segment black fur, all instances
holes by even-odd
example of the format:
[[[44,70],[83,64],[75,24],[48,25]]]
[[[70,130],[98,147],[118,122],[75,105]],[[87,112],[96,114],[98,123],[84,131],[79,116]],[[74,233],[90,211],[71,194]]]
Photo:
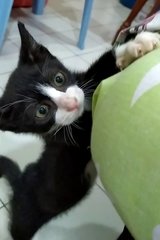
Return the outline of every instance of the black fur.
[[[63,128],[55,135],[48,133],[49,129],[54,125],[54,114],[56,110],[56,106],[45,96],[40,93],[35,87],[36,83],[46,84],[50,84],[50,79],[58,71],[63,72],[67,79],[67,84],[76,83],[80,86],[85,83],[93,79],[92,86],[93,91],[102,80],[118,72],[113,51],[105,52],[86,72],[80,73],[74,73],[65,68],[62,63],[45,48],[37,43],[25,28],[23,24],[19,23],[19,29],[22,43],[21,48],[19,62],[17,67],[10,77],[2,98],[0,100],[0,129],[5,131],[8,130],[17,133],[32,133],[37,135],[44,139],[46,146],[42,156],[34,163],[27,166],[24,172],[20,172],[19,167],[11,160],[0,156],[0,175],[4,175],[9,181],[13,189],[14,194],[11,203],[11,219],[10,230],[14,240],[29,240],[40,227],[50,219],[64,212],[73,206],[83,198],[87,193],[91,185],[91,179],[86,172],[86,167],[92,157],[89,149],[92,120],[91,111],[85,111],[77,124],[83,129],[78,129],[72,126],[73,135],[77,145],[75,145],[67,139],[67,143],[64,139]],[[50,113],[44,120],[40,121],[35,118],[35,113],[36,105],[46,101],[50,108]],[[94,92],[90,91],[90,98]]]
[[[124,229],[122,233],[117,240],[134,240],[134,239],[126,227],[124,227]]]

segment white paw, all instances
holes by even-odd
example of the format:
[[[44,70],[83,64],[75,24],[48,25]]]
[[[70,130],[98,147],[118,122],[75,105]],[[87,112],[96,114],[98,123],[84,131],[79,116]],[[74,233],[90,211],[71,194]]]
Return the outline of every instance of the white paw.
[[[119,69],[122,70],[127,67],[130,63],[134,61],[135,57],[134,55],[135,55],[139,54],[137,53],[138,49],[135,48],[135,45],[134,47],[131,40],[130,42],[128,42],[119,46],[115,49],[116,57],[116,64]]]
[[[138,43],[137,43],[134,41],[130,41],[129,43],[128,41],[127,47],[127,51],[131,58],[132,56],[133,60],[138,58],[144,55],[142,44]]]
[[[143,55],[151,51],[156,48],[160,47],[160,34],[151,32],[142,32],[140,33],[136,36],[136,37],[134,41],[139,44],[141,44],[143,53]]]

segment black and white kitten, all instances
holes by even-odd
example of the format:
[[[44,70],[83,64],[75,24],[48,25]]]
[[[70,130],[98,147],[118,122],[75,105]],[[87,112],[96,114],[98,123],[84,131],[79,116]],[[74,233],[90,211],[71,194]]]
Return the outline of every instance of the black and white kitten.
[[[13,191],[13,196],[11,200],[10,230],[13,240],[30,240],[39,228],[46,223],[52,218],[68,210],[82,199],[87,193],[92,185],[95,174],[94,166],[91,160],[90,145],[90,140],[92,121],[91,104],[93,92],[102,80],[120,71],[118,69],[125,66],[119,66],[119,60],[122,56],[124,62],[128,67],[128,55],[126,55],[126,48],[130,43],[121,46],[114,50],[111,50],[103,54],[86,72],[78,73],[69,71],[64,65],[43,46],[37,43],[25,28],[24,24],[18,23],[21,39],[21,46],[19,62],[17,67],[10,77],[4,92],[0,100],[0,130],[18,133],[29,133],[37,135],[45,141],[45,149],[36,163],[29,164],[22,173],[17,164],[10,159],[0,156],[0,176],[4,176],[9,182]],[[139,34],[138,38],[141,42],[142,52],[135,59],[159,46],[159,36],[149,33]],[[128,240],[134,239],[125,227],[119,239]],[[129,54],[134,55],[134,47]]]
[[[90,139],[92,122],[91,105],[92,94],[100,81],[118,72],[114,52],[112,51],[107,52],[89,68],[86,72],[80,73],[71,72],[54,56],[43,46],[37,43],[25,28],[23,24],[18,23],[21,39],[21,46],[19,62],[17,67],[10,77],[4,92],[0,100],[0,129],[5,131],[8,130],[17,133],[30,133],[35,134],[45,141],[45,149],[36,163],[29,164],[22,173],[17,164],[10,159],[0,156],[0,175],[6,177],[12,188],[13,192],[13,196],[11,201],[10,228],[11,235],[14,240],[29,240],[43,224],[72,207],[86,195],[92,184],[95,174],[94,167],[91,161],[90,144]]]

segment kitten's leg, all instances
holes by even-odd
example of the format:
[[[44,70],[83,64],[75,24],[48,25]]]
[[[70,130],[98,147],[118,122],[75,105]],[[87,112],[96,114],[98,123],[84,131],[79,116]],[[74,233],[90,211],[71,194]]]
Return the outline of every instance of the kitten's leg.
[[[134,239],[131,235],[127,228],[125,227],[127,226],[125,226],[123,231],[117,240],[134,240]]]
[[[126,67],[137,58],[138,58],[146,54],[146,48],[148,52],[160,46],[160,35],[156,33],[144,32],[142,32],[136,36],[136,41],[134,40],[136,44],[129,54],[127,47],[127,44],[130,45],[130,42],[123,44],[119,46],[114,50],[110,50],[102,55],[98,60],[94,62],[85,74],[85,81],[89,80],[94,78],[97,83],[97,85],[104,79],[113,75],[118,72],[119,72],[119,69],[122,69]]]
[[[95,85],[95,89],[97,84],[97,87],[99,83],[103,80],[119,72],[119,70],[116,64],[116,60],[115,51],[112,49],[105,53],[97,60],[92,64],[85,74],[85,76],[84,78],[85,82],[90,80],[93,79],[94,79]]]
[[[138,58],[142,56],[156,48],[160,47],[160,34],[156,33],[148,32],[142,32],[138,34],[137,35],[134,40],[132,40],[126,43],[121,45],[122,46],[117,47],[116,52],[116,62],[117,66],[119,69],[123,69],[125,68],[131,63]]]
[[[5,177],[13,189],[15,185],[19,176],[20,176],[21,172],[18,166],[18,165],[8,158],[3,156],[0,156],[0,177]]]
[[[23,197],[23,196],[19,198],[13,200],[21,200],[21,203],[20,201],[16,201],[12,207],[11,209],[12,211],[10,227],[11,237],[12,235],[13,240],[31,240],[34,235],[40,228],[43,224],[48,222],[51,218],[47,213],[40,212],[36,204],[30,200],[30,198]],[[22,193],[18,193],[19,195]],[[17,206],[14,205],[18,204],[17,205]]]

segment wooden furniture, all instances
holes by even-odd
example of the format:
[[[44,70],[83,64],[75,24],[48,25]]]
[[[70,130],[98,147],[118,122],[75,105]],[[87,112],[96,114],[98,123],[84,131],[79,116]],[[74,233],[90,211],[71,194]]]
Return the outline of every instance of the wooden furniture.
[[[126,29],[124,28],[130,27],[130,26],[132,22],[138,14],[143,7],[147,1],[148,0],[137,0],[135,3],[135,4],[128,17],[127,18],[122,24],[115,35],[116,36],[114,38],[112,43],[113,45],[117,37],[121,30]],[[158,9],[160,6],[160,0],[155,0],[155,2],[152,9],[151,10],[147,16],[148,17],[155,13]]]

